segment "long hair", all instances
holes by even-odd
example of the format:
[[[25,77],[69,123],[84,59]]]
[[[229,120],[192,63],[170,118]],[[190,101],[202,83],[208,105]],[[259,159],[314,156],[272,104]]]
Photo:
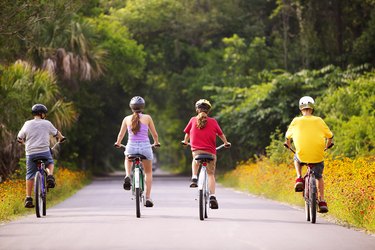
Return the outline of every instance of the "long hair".
[[[206,110],[197,109],[196,111],[198,112],[197,119],[197,125],[196,125],[198,129],[202,129],[205,128],[205,127],[207,123],[207,119],[208,115]]]
[[[135,134],[140,131],[140,117],[139,112],[134,112],[132,116],[131,123],[131,132],[132,130],[133,134]]]

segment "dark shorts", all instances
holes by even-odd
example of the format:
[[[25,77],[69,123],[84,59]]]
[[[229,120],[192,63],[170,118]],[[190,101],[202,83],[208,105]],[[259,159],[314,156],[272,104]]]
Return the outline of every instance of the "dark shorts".
[[[315,174],[315,176],[317,179],[321,179],[323,176],[324,165],[324,161],[317,163],[309,163],[314,166],[313,170]],[[300,164],[302,166],[308,164],[302,162],[298,159],[297,155],[294,155],[294,160]]]
[[[37,171],[37,167],[36,163],[31,160],[37,157],[44,157],[48,160],[45,163],[46,167],[51,164],[55,164],[54,163],[50,150],[46,152],[33,154],[31,155],[26,155],[26,166],[27,170],[26,175],[26,180],[30,180],[30,179],[34,178],[35,175]]]

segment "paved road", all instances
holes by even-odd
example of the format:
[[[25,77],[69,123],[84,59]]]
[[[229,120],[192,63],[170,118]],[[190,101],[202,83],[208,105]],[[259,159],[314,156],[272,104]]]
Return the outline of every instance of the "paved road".
[[[47,211],[47,217],[37,219],[34,214],[0,226],[0,250],[27,249],[57,249],[66,250],[85,249],[89,250],[126,249],[228,249],[232,250],[241,249],[299,249],[323,249],[342,250],[346,249],[375,250],[375,237],[339,226],[320,218],[315,225],[305,222],[303,210],[294,208],[275,202],[219,187],[217,191],[220,207],[218,211],[210,210],[208,219],[204,221],[198,220],[198,205],[195,199],[197,195],[195,190],[188,188],[188,177],[155,176],[154,181],[153,198],[156,205],[152,208],[142,208],[142,218],[135,218],[135,202],[130,199],[130,193],[122,190],[122,176],[113,176],[97,179],[90,185],[81,190],[74,196]]]

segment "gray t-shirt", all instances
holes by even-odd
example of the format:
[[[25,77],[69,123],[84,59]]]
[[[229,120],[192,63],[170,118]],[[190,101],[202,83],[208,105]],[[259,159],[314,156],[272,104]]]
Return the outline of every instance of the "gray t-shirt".
[[[18,134],[18,138],[23,138],[25,141],[25,145],[26,155],[30,155],[32,154],[45,152],[49,151],[50,147],[50,136],[57,136],[58,131],[53,125],[50,121],[42,119],[36,119],[26,121],[21,129]]]

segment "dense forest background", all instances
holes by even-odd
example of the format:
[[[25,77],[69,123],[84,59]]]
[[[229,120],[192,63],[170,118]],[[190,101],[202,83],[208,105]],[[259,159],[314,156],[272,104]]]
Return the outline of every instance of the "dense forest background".
[[[87,169],[97,173],[110,171],[121,166],[123,155],[113,147],[123,117],[131,112],[128,105],[131,96],[140,95],[146,99],[146,110],[154,119],[162,147],[157,153],[162,165],[176,171],[189,171],[190,153],[179,145],[185,125],[194,113],[194,103],[201,98],[209,99],[213,105],[212,116],[216,117],[232,145],[232,150],[221,153],[219,164],[223,170],[234,168],[237,162],[267,154],[276,159],[281,152],[280,142],[289,123],[298,113],[298,101],[301,96],[310,95],[316,100],[316,114],[323,117],[335,134],[336,144],[332,154],[353,157],[375,154],[375,70],[375,1],[371,0],[126,0],[36,0],[24,1],[2,0],[0,6],[0,175],[4,179],[16,170],[25,152],[14,140],[24,121],[31,118],[30,109],[33,104],[39,102],[46,104],[50,111],[48,117],[70,140],[60,150],[59,159],[73,168]]]

